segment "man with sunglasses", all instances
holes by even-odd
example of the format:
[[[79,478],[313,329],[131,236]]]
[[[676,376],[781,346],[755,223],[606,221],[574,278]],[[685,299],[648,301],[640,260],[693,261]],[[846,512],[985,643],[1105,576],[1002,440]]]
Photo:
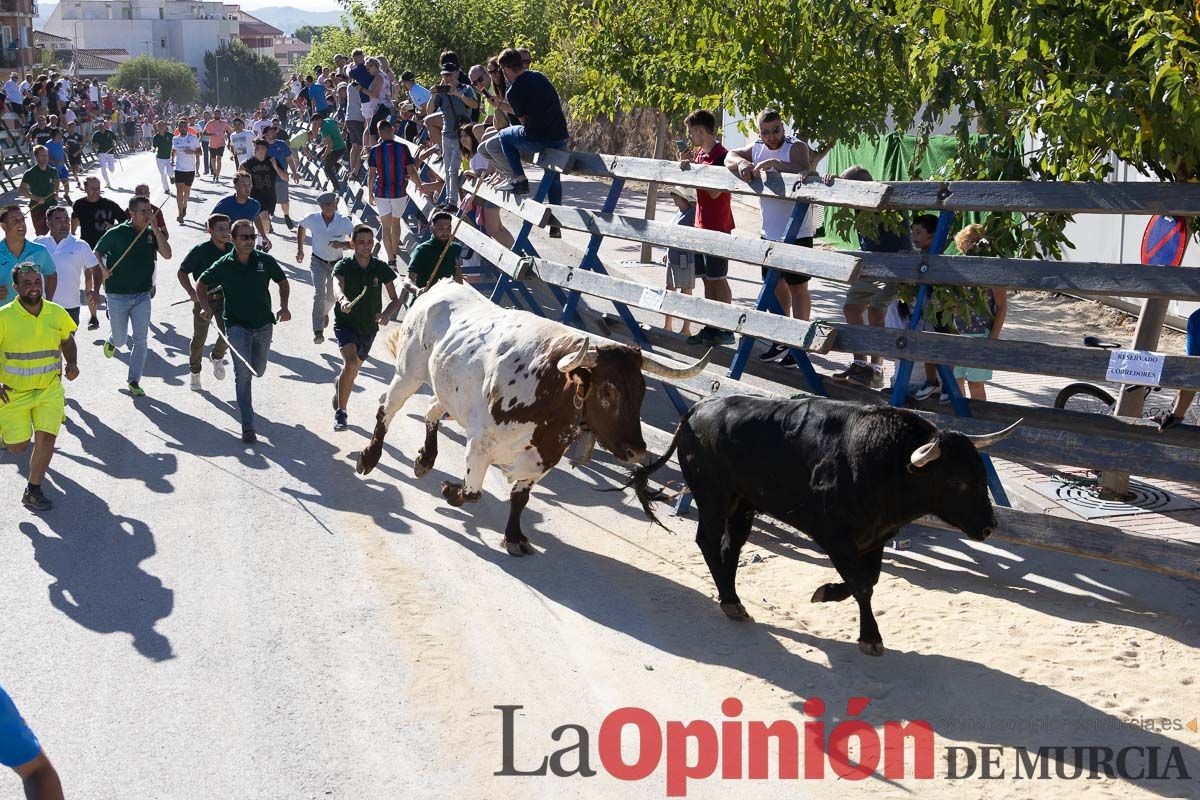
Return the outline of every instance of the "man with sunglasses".
[[[242,219],[232,225],[234,248],[232,252],[220,258],[202,273],[195,289],[196,297],[206,318],[211,318],[213,313],[208,294],[214,286],[221,285],[224,299],[223,317],[230,347],[235,351],[234,365],[237,402],[242,424],[242,441],[250,445],[257,441],[252,400],[252,377],[262,377],[265,373],[275,322],[287,322],[292,317],[288,308],[290,286],[276,259],[255,248],[256,233],[253,221]],[[279,286],[279,312],[273,313],[269,288],[271,280]]]
[[[93,269],[93,289],[98,291],[102,283],[106,292],[111,336],[103,343],[103,355],[111,359],[118,348],[123,347],[132,327],[132,350],[129,361],[128,387],[131,397],[142,397],[146,392],[139,386],[148,350],[148,335],[154,291],[153,279],[158,255],[170,260],[172,252],[168,239],[155,222],[155,209],[147,198],[135,196],[128,203],[129,220],[106,231],[95,247],[95,253],[102,266]]]
[[[23,261],[7,271],[18,296],[16,300],[0,309],[0,437],[10,454],[21,455],[33,444],[29,467],[29,477],[21,503],[32,511],[48,511],[53,503],[43,495],[42,483],[54,450],[55,440],[65,416],[65,397],[60,375],[64,373],[72,382],[78,375],[76,344],[72,334],[78,326],[62,307],[43,298],[43,277],[37,264]]]

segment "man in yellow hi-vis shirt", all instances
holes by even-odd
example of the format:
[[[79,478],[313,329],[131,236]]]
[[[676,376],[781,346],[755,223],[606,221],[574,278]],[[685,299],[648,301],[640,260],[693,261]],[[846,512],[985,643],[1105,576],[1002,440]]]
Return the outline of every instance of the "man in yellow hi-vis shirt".
[[[29,481],[22,498],[23,505],[35,511],[48,511],[53,505],[42,493],[42,482],[52,456],[56,437],[64,418],[64,391],[60,376],[65,362],[65,376],[73,381],[78,375],[76,343],[71,336],[77,327],[64,308],[43,298],[43,279],[35,263],[25,262],[13,266],[12,281],[18,293],[17,301],[0,308],[0,437],[10,453],[21,454],[34,444],[29,469]]]

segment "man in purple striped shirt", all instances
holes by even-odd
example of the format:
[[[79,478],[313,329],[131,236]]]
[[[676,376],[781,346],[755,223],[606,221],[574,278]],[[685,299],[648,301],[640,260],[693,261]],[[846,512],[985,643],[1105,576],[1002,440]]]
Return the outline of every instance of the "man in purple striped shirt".
[[[394,128],[390,121],[382,120],[378,125],[379,142],[370,149],[368,157],[368,202],[376,207],[381,223],[381,235],[389,266],[395,267],[401,219],[406,202],[405,179],[410,179],[420,188],[420,178],[412,159],[405,146],[394,139]]]

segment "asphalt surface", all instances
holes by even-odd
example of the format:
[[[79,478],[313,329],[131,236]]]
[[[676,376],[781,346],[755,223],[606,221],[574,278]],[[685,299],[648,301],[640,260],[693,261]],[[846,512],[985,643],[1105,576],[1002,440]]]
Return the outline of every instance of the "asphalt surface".
[[[446,506],[437,486],[462,472],[463,434],[446,424],[436,469],[421,481],[411,476],[425,402],[418,396],[397,418],[378,470],[366,479],[354,474],[354,459],[369,437],[376,401],[393,372],[380,346],[360,376],[350,407],[351,430],[334,433],[329,397],[340,362],[334,344],[313,345],[307,321],[312,297],[306,269],[293,264],[295,241],[277,221],[274,248],[291,280],[293,321],[278,325],[267,375],[254,385],[260,443],[242,445],[231,374],[219,383],[205,364],[203,393],[188,391],[186,361],[192,314],[173,272],[189,247],[205,238],[202,219],[230,187],[198,178],[189,221],[175,225],[172,198],[165,208],[176,259],[160,264],[144,399],[127,396],[123,356],[107,362],[98,347],[107,331],[79,331],[81,377],[67,387],[68,414],[47,483],[55,510],[36,516],[19,506],[25,460],[0,455],[0,682],[23,710],[59,770],[70,798],[125,798],[664,797],[664,766],[642,781],[622,782],[604,773],[596,754],[604,715],[625,705],[647,708],[660,720],[723,720],[721,701],[734,695],[746,703],[745,719],[802,721],[803,698],[819,694],[841,718],[847,696],[873,696],[872,720],[934,718],[978,703],[1005,709],[1014,699],[1045,712],[1108,719],[1099,699],[1052,677],[1057,651],[1029,649],[1030,676],[988,661],[988,626],[1008,615],[1008,650],[1073,629],[1133,631],[1148,644],[1163,640],[1159,668],[1195,644],[1196,592],[1164,577],[1106,568],[1097,580],[1076,580],[1081,565],[1052,555],[976,546],[948,537],[891,557],[877,596],[889,656],[868,660],[856,648],[853,605],[806,606],[811,590],[834,575],[826,560],[802,540],[769,527],[761,547],[747,549],[743,596],[759,623],[737,626],[719,614],[689,519],[668,519],[669,532],[651,528],[626,494],[606,493],[623,475],[602,453],[587,469],[558,468],[534,493],[525,517],[526,533],[541,553],[517,560],[502,552],[507,486],[493,470],[479,505],[461,510]],[[550,732],[569,723],[587,729],[592,777],[503,777],[504,733],[499,705],[521,705],[514,724],[514,767],[530,771],[552,752],[574,743],[579,731]],[[796,781],[720,781],[691,782],[688,797],[797,797],[810,790]],[[849,785],[831,773],[814,795],[896,794],[897,784],[879,778]],[[123,158],[116,177],[123,188],[158,183],[151,154]],[[1146,671],[1142,691],[1168,706],[1179,698]],[[949,626],[979,631],[971,651],[938,635]],[[311,188],[293,189],[293,218],[315,210]],[[17,781],[0,773],[0,797],[18,796]],[[637,760],[636,737],[626,733],[625,759]],[[996,741],[967,730],[960,741]],[[123,204],[129,192],[105,192]]]

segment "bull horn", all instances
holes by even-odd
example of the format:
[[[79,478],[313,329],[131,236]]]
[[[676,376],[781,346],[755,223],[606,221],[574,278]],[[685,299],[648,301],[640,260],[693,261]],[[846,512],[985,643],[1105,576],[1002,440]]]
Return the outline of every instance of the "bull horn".
[[[594,366],[596,359],[596,351],[590,347],[589,337],[585,337],[582,344],[577,351],[561,357],[557,363],[557,368],[560,372],[569,373],[577,369]]]
[[[647,373],[661,377],[677,379],[689,379],[701,373],[710,361],[714,349],[710,348],[703,357],[689,365],[683,367],[677,366],[675,362],[662,358],[652,353],[644,351],[642,353],[643,361],[642,370]]]
[[[910,457],[910,462],[913,467],[921,468],[939,458],[940,454],[940,447],[936,437],[934,440],[914,450]]]
[[[963,434],[975,445],[977,450],[982,450],[996,444],[1011,435],[1018,426],[1023,422],[1023,417],[1002,430],[988,434],[976,435]]]

